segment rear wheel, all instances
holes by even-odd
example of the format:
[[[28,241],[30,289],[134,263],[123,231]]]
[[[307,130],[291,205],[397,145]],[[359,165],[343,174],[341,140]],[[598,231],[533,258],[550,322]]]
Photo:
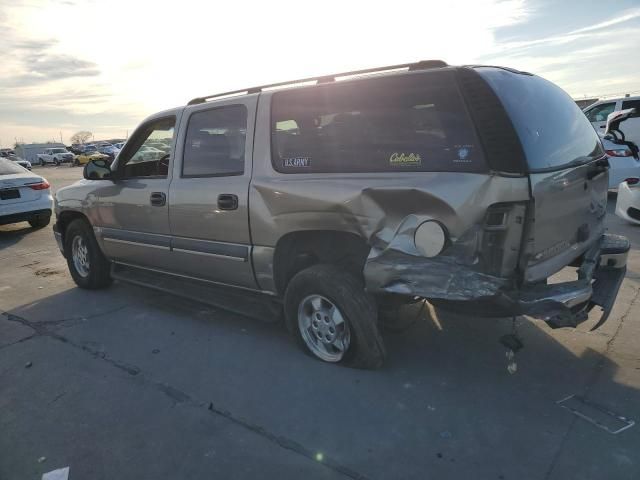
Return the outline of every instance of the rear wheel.
[[[314,265],[296,274],[289,283],[285,295],[285,315],[288,327],[300,347],[307,353],[321,360],[332,363],[340,363],[351,367],[372,369],[380,367],[384,363],[385,353],[384,345],[377,327],[375,301],[365,292],[363,284],[352,274],[333,265]]]
[[[66,230],[65,237],[65,255],[70,273],[74,281],[79,287],[89,289],[97,289],[106,287],[111,283],[110,268],[110,263],[103,254],[96,240],[91,227],[86,220],[76,219],[70,223]]]
[[[44,167],[45,165],[45,163],[43,159],[41,157],[39,161],[41,167]]]
[[[46,226],[50,223],[50,218],[52,218],[48,215],[45,215],[41,216],[35,217],[30,220],[29,221],[30,226],[35,229],[37,229],[42,228]]]

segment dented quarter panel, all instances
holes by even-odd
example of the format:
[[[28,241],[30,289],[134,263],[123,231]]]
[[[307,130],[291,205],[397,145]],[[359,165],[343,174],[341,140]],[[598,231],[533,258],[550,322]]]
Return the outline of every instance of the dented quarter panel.
[[[408,294],[458,299],[489,295],[505,284],[506,280],[476,271],[478,235],[488,206],[500,202],[523,202],[529,200],[529,185],[526,177],[505,177],[493,174],[433,172],[396,172],[368,174],[284,174],[275,172],[271,164],[269,107],[272,95],[266,92],[259,99],[254,156],[254,175],[249,189],[250,219],[254,253],[253,259],[255,272],[270,272],[273,268],[273,250],[284,235],[295,231],[328,230],[349,232],[359,235],[372,249],[364,272],[368,287],[373,290],[399,291]],[[433,259],[421,258],[413,245],[413,230],[425,220],[438,220],[449,233],[451,242],[445,254]],[[401,272],[407,284],[402,287],[395,279]],[[272,285],[263,285],[265,275],[260,275],[261,288],[270,289]]]

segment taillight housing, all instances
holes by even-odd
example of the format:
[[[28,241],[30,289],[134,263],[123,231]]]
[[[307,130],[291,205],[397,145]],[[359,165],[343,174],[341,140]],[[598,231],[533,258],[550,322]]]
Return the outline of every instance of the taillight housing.
[[[629,157],[633,155],[632,151],[631,150],[627,148],[622,148],[624,149],[619,149],[605,150],[607,155],[611,157]]]
[[[507,278],[515,272],[518,262],[522,236],[526,218],[526,203],[500,203],[491,205],[487,210],[483,223],[480,255],[484,264],[484,271],[489,274]]]
[[[45,180],[41,182],[27,185],[25,185],[34,190],[45,190],[50,188],[50,184]]]

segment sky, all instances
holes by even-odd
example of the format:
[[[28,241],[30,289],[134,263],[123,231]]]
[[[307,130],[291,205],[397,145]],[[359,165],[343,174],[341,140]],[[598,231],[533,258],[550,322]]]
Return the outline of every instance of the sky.
[[[159,110],[181,105],[197,96],[297,78],[427,59],[441,59],[450,64],[488,64],[508,66],[532,72],[557,83],[575,98],[640,91],[640,0],[481,0],[307,1],[302,0],[248,1],[185,0],[166,2],[138,0],[0,0],[0,146],[12,146],[16,139],[24,142],[55,140],[70,143],[71,134],[83,129],[93,132],[95,139],[123,138],[147,116]]]

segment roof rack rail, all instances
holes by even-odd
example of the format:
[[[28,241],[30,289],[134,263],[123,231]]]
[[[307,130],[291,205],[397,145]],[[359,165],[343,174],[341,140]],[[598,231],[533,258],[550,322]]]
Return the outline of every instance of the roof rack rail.
[[[424,60],[418,62],[379,67],[339,73],[331,75],[309,77],[301,79],[270,84],[236,90],[195,98],[189,101],[187,105],[193,105],[205,103],[209,100],[222,97],[240,95],[246,95],[261,92],[266,89],[313,82],[317,84],[329,83],[333,82],[340,77],[348,77],[360,75],[405,69],[412,71],[448,67],[447,63],[441,60]]]

